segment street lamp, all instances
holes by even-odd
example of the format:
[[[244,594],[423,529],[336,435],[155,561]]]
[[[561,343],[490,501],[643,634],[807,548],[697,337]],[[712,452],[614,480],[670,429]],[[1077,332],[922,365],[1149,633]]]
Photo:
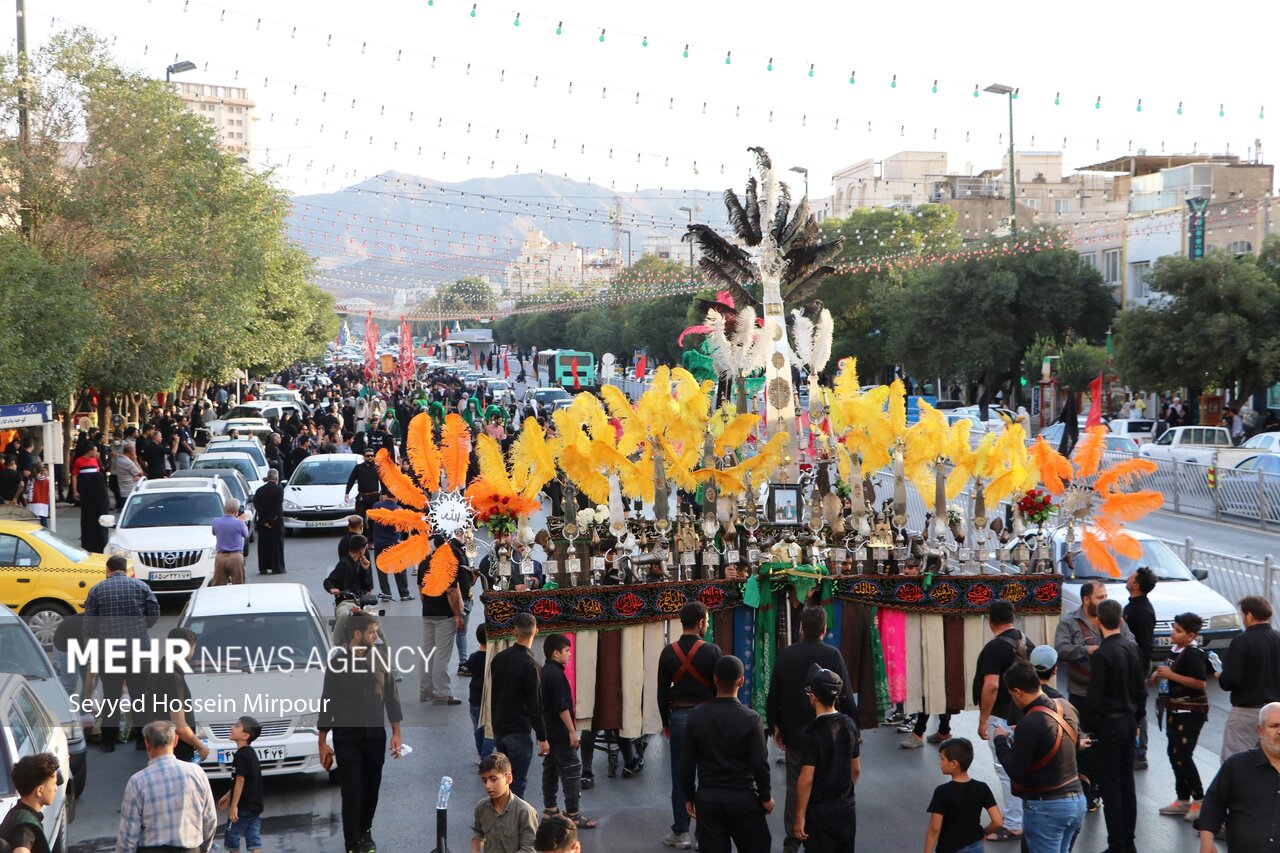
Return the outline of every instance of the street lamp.
[[[694,251],[692,235],[690,233],[689,240],[689,258],[690,276],[692,281],[694,262]],[[689,224],[692,225],[693,209],[686,206],[682,206],[677,209],[687,213],[689,218]]]
[[[1017,97],[1018,89],[1002,84],[991,84],[984,89],[985,92],[1008,96],[1009,116],[1009,150],[1008,154],[1009,164],[1010,209],[1011,235],[1016,237],[1017,230],[1016,219],[1016,174],[1014,160],[1014,135],[1013,112],[1013,100]]]
[[[629,268],[632,263],[632,231],[623,229],[619,233],[627,235],[627,267]]]
[[[183,60],[174,63],[166,67],[166,82],[170,82],[172,74],[178,74],[194,70],[198,67],[194,62]]]
[[[804,197],[807,198],[808,192],[808,169],[804,167],[792,166],[789,171],[802,174],[804,179]]]

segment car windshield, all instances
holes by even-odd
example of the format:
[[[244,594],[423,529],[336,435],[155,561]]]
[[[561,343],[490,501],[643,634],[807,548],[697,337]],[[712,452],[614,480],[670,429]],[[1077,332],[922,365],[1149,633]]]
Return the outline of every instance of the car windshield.
[[[251,457],[257,465],[266,465],[265,455],[260,447],[256,443],[234,442],[218,442],[210,445],[205,451],[204,456],[231,453],[242,453]]]
[[[54,676],[47,657],[25,627],[16,624],[0,625],[0,672],[16,673],[28,678],[50,678]]]
[[[221,453],[217,459],[208,459],[202,458],[195,461],[192,465],[193,469],[199,470],[223,468],[234,468],[242,474],[247,480],[259,478],[257,468],[251,459],[245,458],[231,458]]]
[[[74,562],[80,562],[89,557],[89,552],[67,542],[44,528],[31,531],[31,537],[55,549],[62,556]]]
[[[1064,542],[1056,544],[1059,550],[1059,569],[1066,577],[1078,580],[1098,580],[1121,583],[1138,568],[1145,566],[1153,570],[1160,581],[1189,581],[1195,579],[1180,558],[1164,543],[1158,540],[1140,540],[1143,555],[1138,559],[1115,555],[1120,571],[1119,577],[1113,577],[1102,569],[1095,567],[1082,551],[1072,551],[1071,565],[1067,565],[1061,554]]]
[[[120,524],[120,528],[146,528],[170,526],[209,526],[213,519],[223,514],[222,500],[216,492],[182,492],[158,491],[133,494],[128,501]]]
[[[290,481],[290,485],[295,486],[324,485],[345,485],[353,467],[359,460],[353,455],[350,461],[331,461],[303,462],[294,473]]]
[[[570,395],[566,392],[560,389],[550,389],[548,390],[541,390],[534,393],[535,400],[540,404],[548,403],[563,399],[571,399]]]
[[[262,409],[257,407],[245,406],[236,406],[229,410],[224,419],[228,421],[243,418],[253,418],[257,419],[263,417]]]
[[[293,667],[308,661],[323,662],[325,654],[324,640],[315,622],[307,613],[289,612],[273,612],[247,616],[243,614],[193,617],[187,625],[197,636],[195,656],[192,661],[193,669],[216,669],[227,666],[258,671]]]

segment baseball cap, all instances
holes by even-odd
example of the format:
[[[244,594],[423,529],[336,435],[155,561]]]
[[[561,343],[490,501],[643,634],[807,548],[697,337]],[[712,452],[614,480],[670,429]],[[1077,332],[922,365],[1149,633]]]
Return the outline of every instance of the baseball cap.
[[[808,675],[808,688],[810,692],[826,705],[832,704],[839,695],[843,687],[843,682],[839,675],[832,671],[821,667],[815,663],[810,668]]]
[[[1038,645],[1031,652],[1029,656],[1030,662],[1040,676],[1049,672],[1057,665],[1058,657],[1056,650],[1052,646],[1046,645]]]

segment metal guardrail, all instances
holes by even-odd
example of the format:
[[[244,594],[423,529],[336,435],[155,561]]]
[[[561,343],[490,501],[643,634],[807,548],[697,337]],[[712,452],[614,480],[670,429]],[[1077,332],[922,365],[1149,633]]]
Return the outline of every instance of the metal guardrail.
[[[1182,543],[1165,540],[1166,544],[1180,555],[1189,568],[1208,570],[1208,576],[1205,583],[1233,604],[1246,595],[1260,595],[1268,599],[1280,610],[1280,591],[1277,587],[1277,573],[1275,560],[1268,554],[1261,560],[1250,559],[1196,547],[1193,538],[1187,537]]]
[[[1140,485],[1160,491],[1164,497],[1164,509],[1180,513],[1224,519],[1241,519],[1253,521],[1263,530],[1280,525],[1280,475],[1254,470],[1245,470],[1171,460],[1154,460],[1158,466],[1156,472],[1141,481]]]

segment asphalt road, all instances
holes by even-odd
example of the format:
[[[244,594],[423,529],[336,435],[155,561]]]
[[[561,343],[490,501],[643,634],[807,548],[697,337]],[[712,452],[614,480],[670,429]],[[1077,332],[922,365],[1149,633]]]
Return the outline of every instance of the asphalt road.
[[[387,763],[374,835],[383,851],[430,851],[434,845],[436,791],[444,774],[455,779],[449,813],[448,846],[455,851],[468,850],[471,809],[483,795],[476,773],[467,706],[441,707],[416,703],[417,673],[407,673],[400,690],[405,701],[404,742],[415,748],[411,756]],[[902,736],[889,727],[866,733],[859,796],[859,851],[901,851],[920,847],[926,821],[924,811],[933,788],[944,780],[938,772],[934,747],[907,752],[897,747]],[[670,823],[667,753],[661,735],[654,735],[644,771],[635,779],[607,778],[605,757],[596,754],[597,787],[583,795],[583,812],[600,821],[600,828],[582,835],[585,850],[657,851]],[[341,850],[338,791],[320,776],[267,779],[265,833],[268,849],[304,853]],[[91,748],[89,781],[70,835],[76,851],[111,851],[119,818],[119,797],[128,776],[144,765],[144,754],[127,748],[106,755]],[[1166,759],[1164,734],[1152,729],[1151,769],[1138,774],[1139,836],[1141,847],[1179,853],[1198,851],[1195,834],[1181,821],[1157,816],[1155,809],[1173,799],[1172,776]],[[336,559],[336,535],[314,533],[286,540],[288,575],[266,579],[256,574],[256,552],[248,558],[250,583],[296,582],[305,584],[325,609],[321,581]],[[1206,785],[1215,770],[1227,705],[1224,695],[1214,690],[1213,711],[1196,754]],[[421,628],[417,601],[386,604],[385,631],[397,645],[416,642]],[[1102,813],[1090,815],[1078,850],[1098,850],[1106,847]],[[989,750],[979,750],[972,774],[996,787]],[[952,723],[955,734],[975,738],[976,712],[967,712]],[[160,630],[175,625],[182,603],[164,602]],[[540,764],[536,759],[530,773],[529,799],[539,808]],[[776,850],[781,848],[782,820],[780,807],[769,820]],[[774,784],[780,800],[784,784],[783,767],[774,766]],[[466,697],[466,679],[453,677],[454,694]],[[75,530],[74,511],[65,514],[64,529]],[[478,605],[471,617],[473,628],[483,616]]]

